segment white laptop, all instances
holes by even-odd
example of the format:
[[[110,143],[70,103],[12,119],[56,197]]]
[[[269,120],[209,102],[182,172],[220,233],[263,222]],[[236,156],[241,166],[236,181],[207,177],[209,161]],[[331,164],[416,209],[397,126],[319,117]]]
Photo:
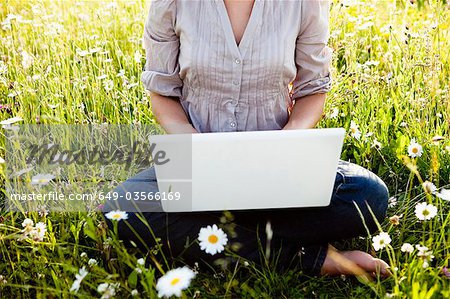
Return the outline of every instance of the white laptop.
[[[156,144],[152,156],[155,162],[155,168],[160,195],[158,197],[165,212],[216,211],[300,207],[317,207],[329,205],[335,180],[338,162],[341,153],[345,131],[342,127],[325,129],[283,130],[263,131],[157,135],[149,137],[150,142]]]

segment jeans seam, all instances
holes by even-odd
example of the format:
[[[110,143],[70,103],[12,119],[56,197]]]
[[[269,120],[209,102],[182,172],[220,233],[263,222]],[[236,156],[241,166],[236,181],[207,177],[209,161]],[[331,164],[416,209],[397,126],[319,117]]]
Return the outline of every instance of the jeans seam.
[[[337,194],[342,185],[346,184],[346,179],[344,174],[338,169],[337,172],[338,173],[342,176],[342,182],[337,186],[335,190],[335,194]]]

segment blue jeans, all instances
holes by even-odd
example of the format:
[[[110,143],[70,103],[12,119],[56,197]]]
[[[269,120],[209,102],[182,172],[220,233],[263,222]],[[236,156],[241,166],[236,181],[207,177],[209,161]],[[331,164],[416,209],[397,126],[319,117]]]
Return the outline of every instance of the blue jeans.
[[[380,223],[386,215],[388,200],[388,190],[385,184],[377,175],[358,165],[340,160],[336,176],[330,205],[326,207],[269,209],[232,211],[235,235],[228,235],[230,244],[239,244],[238,255],[248,260],[258,263],[263,262],[260,248],[266,249],[266,223],[270,221],[273,235],[269,245],[272,253],[277,256],[277,267],[284,268],[296,266],[311,276],[319,274],[327,253],[328,243],[367,234],[367,228],[372,234],[378,229],[368,206]],[[222,212],[197,212],[167,213],[161,212],[160,207],[155,205],[155,212],[142,213],[156,237],[161,239],[162,248],[165,253],[174,258],[180,258],[186,263],[192,265],[196,262],[204,262],[211,264],[214,260],[225,257],[224,252],[212,256],[201,250],[198,244],[192,244],[186,248],[187,240],[191,242],[197,239],[200,228],[215,224],[220,227]],[[129,219],[119,222],[118,232],[121,239],[134,242],[143,248],[153,247],[156,243],[152,235],[135,213],[129,213]],[[154,192],[158,190],[154,169],[150,168],[121,183],[114,191],[122,194],[126,192]],[[124,199],[106,203],[103,208],[104,213],[117,209],[130,211],[129,202]],[[107,219],[108,227],[112,226],[111,222]],[[359,207],[359,212],[355,205]]]

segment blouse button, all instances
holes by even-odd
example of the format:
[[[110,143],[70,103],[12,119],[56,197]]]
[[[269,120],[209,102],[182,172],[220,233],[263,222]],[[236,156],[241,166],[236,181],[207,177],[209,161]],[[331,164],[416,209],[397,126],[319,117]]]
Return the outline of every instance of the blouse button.
[[[236,123],[234,122],[230,122],[230,126],[233,127],[237,126],[236,125]]]
[[[241,62],[241,60],[239,59],[235,59],[235,63],[238,64],[242,63]]]
[[[239,81],[235,80],[233,80],[233,84],[235,85],[239,85]]]

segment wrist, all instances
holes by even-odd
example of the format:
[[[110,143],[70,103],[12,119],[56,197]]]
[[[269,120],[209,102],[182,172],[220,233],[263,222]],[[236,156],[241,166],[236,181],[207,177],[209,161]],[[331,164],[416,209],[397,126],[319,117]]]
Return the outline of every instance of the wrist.
[[[304,128],[301,123],[295,122],[290,120],[290,121],[287,122],[283,129],[285,130],[289,130],[304,129]]]
[[[163,126],[166,132],[170,134],[190,134],[199,133],[191,124],[187,123],[188,124],[182,123],[173,123],[171,124],[167,124]]]

